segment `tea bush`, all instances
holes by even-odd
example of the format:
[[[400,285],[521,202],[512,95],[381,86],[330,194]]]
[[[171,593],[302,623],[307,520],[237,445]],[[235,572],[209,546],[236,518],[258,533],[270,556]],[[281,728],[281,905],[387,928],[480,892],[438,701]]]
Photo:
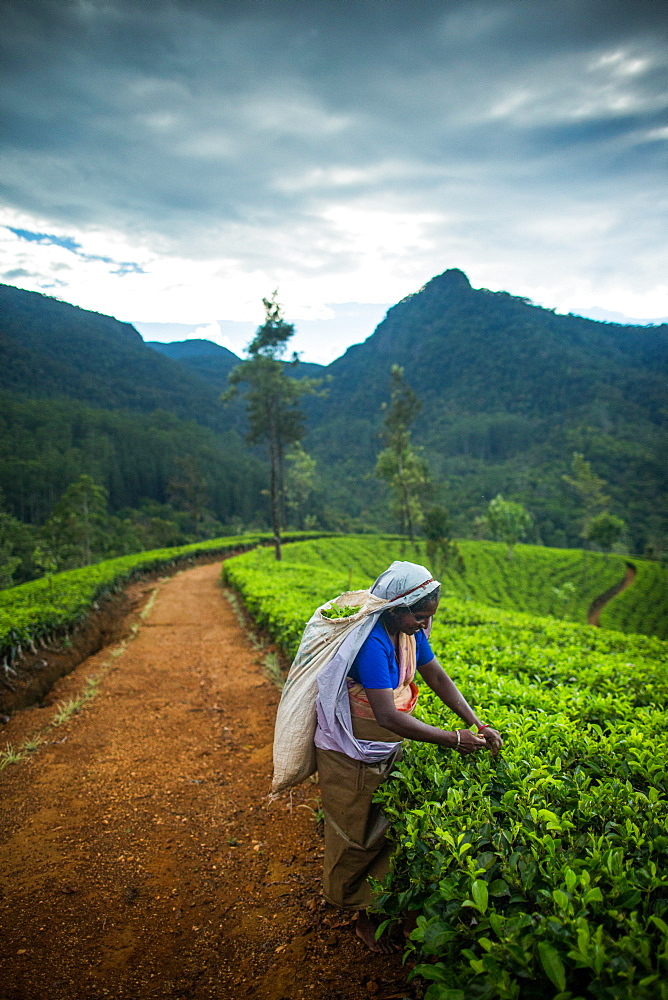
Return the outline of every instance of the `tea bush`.
[[[491,542],[462,541],[458,543],[466,568],[464,576],[446,568],[440,575],[443,599],[471,600],[489,606],[544,615],[584,623],[594,599],[622,580],[626,571],[625,558],[575,550],[561,550],[517,544],[512,560],[507,559],[507,545]],[[269,605],[276,600],[283,609],[281,593],[290,602],[302,595],[305,622],[318,602],[342,591],[364,587],[396,558],[426,563],[423,543],[413,545],[399,537],[361,535],[323,538],[285,547],[281,564],[274,561],[269,550],[246,554],[236,569],[230,568],[230,582],[242,592],[252,612],[259,615],[263,624],[271,628]],[[639,590],[635,583],[605,607],[602,618],[621,631],[645,632],[668,638],[668,574],[657,565],[637,559]],[[623,600],[622,616],[612,611]]]
[[[633,563],[638,573],[632,586],[614,598],[602,611],[600,622],[602,627],[611,628],[626,632],[638,632],[657,635],[665,639],[668,638],[668,568],[664,565],[634,558]]]
[[[408,948],[418,963],[415,971],[430,982],[426,1000],[545,1000],[652,1000],[668,998],[668,741],[664,719],[668,696],[668,644],[653,636],[629,635],[449,598],[443,600],[431,638],[437,656],[477,711],[504,734],[503,756],[464,758],[427,744],[407,743],[404,759],[377,795],[388,816],[395,849],[391,873],[379,888],[376,907],[387,921],[398,919],[409,909],[419,914]],[[396,540],[364,538],[334,539],[290,546],[281,565],[259,550],[225,562],[225,578],[240,591],[254,616],[270,630],[289,656],[295,653],[304,624],[316,606],[344,590],[363,587],[394,558],[418,558],[400,551]],[[427,721],[449,728],[461,725],[424,686],[417,714]],[[502,591],[500,567],[492,592],[488,570],[484,585],[501,600],[509,599],[510,585]],[[595,557],[590,562],[613,568],[616,581],[624,571],[611,560]],[[542,586],[526,574],[522,592],[539,594]],[[466,553],[467,571],[463,584],[472,592],[471,562]]]
[[[267,533],[220,538],[178,547],[148,551],[104,561],[91,566],[64,572],[0,591],[0,654],[6,667],[27,648],[34,651],[35,643],[44,643],[67,633],[81,623],[100,600],[108,594],[122,589],[133,577],[165,568],[207,553],[224,554],[257,545],[270,539]],[[293,533],[290,537],[300,537],[301,533]]]
[[[663,722],[668,696],[668,645],[658,639],[632,636],[466,607],[459,612],[450,607],[430,636],[436,655],[481,716],[504,733],[503,757],[459,758],[430,745],[413,743],[378,797],[391,820],[391,836],[397,848],[391,872],[378,899],[378,908],[390,919],[409,909],[421,913],[412,941],[421,974],[432,981],[427,1000],[464,998],[491,998],[588,997],[632,1000],[668,997],[668,740]],[[422,693],[417,715],[447,729],[461,725],[428,690]]]

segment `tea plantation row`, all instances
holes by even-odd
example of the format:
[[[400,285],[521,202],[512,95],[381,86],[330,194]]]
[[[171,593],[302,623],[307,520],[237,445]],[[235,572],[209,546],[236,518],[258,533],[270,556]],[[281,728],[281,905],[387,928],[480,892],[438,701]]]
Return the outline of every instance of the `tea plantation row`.
[[[657,563],[634,559],[633,564],[638,574],[632,586],[614,598],[603,610],[600,621],[602,627],[615,629],[626,632],[638,632],[655,635],[668,640],[668,568]]]
[[[220,538],[178,547],[148,551],[109,560],[87,567],[68,571],[0,591],[0,659],[7,667],[26,649],[34,649],[35,643],[44,643],[60,637],[78,626],[106,595],[120,590],[137,576],[169,568],[202,555],[228,553],[253,547],[270,539],[266,533]],[[302,537],[304,533],[294,533],[291,537]]]
[[[446,568],[443,574],[444,594],[515,610],[525,610],[583,622],[592,600],[623,577],[626,565],[620,557],[605,558],[592,553],[517,545],[513,560],[507,560],[505,547],[494,542],[460,542],[467,570],[463,576]],[[269,536],[261,534],[216,539],[180,547],[139,553],[110,560],[83,569],[72,570],[0,592],[0,659],[9,664],[22,650],[74,629],[106,594],[120,589],[137,574],[152,572],[207,552],[223,554],[238,548],[252,548]],[[623,630],[668,636],[668,573],[655,564],[638,561],[638,578],[635,584],[609,604],[601,616],[603,625]],[[412,546],[402,540],[361,536],[337,538],[335,549],[328,548],[328,565],[340,571],[332,587],[338,591],[375,575],[394,557],[425,561],[424,545]],[[285,562],[316,565],[321,561],[317,541],[309,548],[285,549]],[[290,538],[300,537],[304,533],[293,533]]]
[[[586,624],[589,607],[597,597],[622,580],[626,571],[626,559],[577,550],[561,550],[525,545],[516,545],[513,558],[507,559],[507,546],[493,542],[459,541],[466,572],[460,574],[448,568],[431,567],[442,581],[443,597],[477,602],[489,606],[544,615]],[[285,547],[281,572],[294,582],[293,594],[304,592],[309,600],[317,592],[307,584],[311,570],[327,571],[327,584],[333,593],[365,585],[396,558],[428,563],[423,542],[413,545],[401,538],[363,535],[333,537]],[[657,564],[636,560],[638,575],[635,583],[605,606],[601,620],[604,626],[627,632],[638,632],[668,638],[668,571]],[[244,580],[257,572],[262,577],[272,557],[259,552],[245,559]],[[264,605],[257,614],[268,614]]]
[[[502,757],[461,758],[427,744],[407,743],[404,759],[380,793],[396,848],[392,870],[378,894],[377,909],[390,921],[413,909],[420,917],[408,946],[418,963],[416,971],[430,982],[427,1000],[543,1000],[547,997],[563,1000],[652,1000],[668,998],[668,738],[665,718],[668,701],[668,644],[654,637],[631,636],[445,598],[431,636],[436,655],[484,720],[501,729],[505,742]],[[226,562],[225,578],[239,590],[252,613],[271,631],[288,655],[293,655],[305,622],[316,606],[345,589],[365,585],[394,558],[412,558],[392,540],[357,539],[310,542],[289,547],[281,566],[271,561],[271,553],[257,551]],[[426,690],[418,708],[422,718],[449,729],[461,724]]]

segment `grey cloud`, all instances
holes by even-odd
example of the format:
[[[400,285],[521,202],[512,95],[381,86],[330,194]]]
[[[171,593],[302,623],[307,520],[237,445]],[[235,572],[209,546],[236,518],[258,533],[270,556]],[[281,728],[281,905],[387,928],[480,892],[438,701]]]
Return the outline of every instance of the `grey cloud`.
[[[638,183],[658,191],[657,143],[645,139],[661,120],[666,12],[652,0],[560,0],[452,2],[417,0],[216,2],[205,0],[77,0],[68,4],[41,0],[5,0],[4,31],[8,52],[4,90],[7,105],[6,197],[10,204],[61,222],[113,226],[142,239],[156,237],[174,250],[187,244],[189,256],[229,255],[255,263],[291,257],[298,263],[307,243],[312,267],[323,272],[344,270],[354,258],[322,215],[331,204],[384,204],[388,211],[440,211],[445,217],[465,199],[469,228],[490,234],[507,222],[497,203],[507,198],[520,211],[517,183],[528,183],[527,200],[572,199],[573,205],[588,197],[595,174],[619,205],[635,203],[629,192]]]
[[[8,282],[16,281],[24,278],[33,276],[31,272],[23,268],[15,268],[3,273],[3,278]]]

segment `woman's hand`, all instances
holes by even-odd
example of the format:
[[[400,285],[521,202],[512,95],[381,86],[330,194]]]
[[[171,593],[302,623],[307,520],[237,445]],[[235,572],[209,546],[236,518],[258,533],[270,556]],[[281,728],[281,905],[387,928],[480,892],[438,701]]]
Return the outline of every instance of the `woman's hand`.
[[[482,735],[474,734],[468,729],[464,728],[453,733],[455,741],[452,747],[463,757],[486,748],[487,744],[485,739]]]
[[[503,740],[499,732],[489,726],[485,726],[484,728],[479,734],[485,741],[487,747],[492,755],[493,757],[498,755],[503,744]]]

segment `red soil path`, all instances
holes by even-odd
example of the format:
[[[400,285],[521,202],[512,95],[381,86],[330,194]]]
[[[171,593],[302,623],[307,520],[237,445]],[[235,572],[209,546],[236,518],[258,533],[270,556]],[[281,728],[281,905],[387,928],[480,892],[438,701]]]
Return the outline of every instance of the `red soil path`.
[[[634,582],[637,572],[635,566],[631,563],[627,561],[625,574],[621,581],[620,581],[594,600],[589,609],[587,620],[588,624],[598,627],[600,626],[600,617],[604,608],[613,598],[626,589]]]
[[[87,676],[104,673],[97,695],[65,724],[47,731],[46,742],[25,760],[0,773],[0,935],[3,957],[0,979],[0,1000],[199,1000],[256,997],[262,1000],[350,1000],[413,996],[398,957],[372,956],[320,896],[321,841],[310,811],[318,786],[308,783],[276,802],[268,804],[273,720],[279,692],[261,673],[260,656],[236,618],[219,585],[220,564],[208,564],[132,590],[135,608],[124,624],[137,627],[123,652],[114,658],[111,646],[85,661],[55,687],[49,706],[17,712],[2,733],[14,747],[45,727],[54,714],[54,704],[83,691]],[[145,621],[138,609],[153,591],[157,597]]]

